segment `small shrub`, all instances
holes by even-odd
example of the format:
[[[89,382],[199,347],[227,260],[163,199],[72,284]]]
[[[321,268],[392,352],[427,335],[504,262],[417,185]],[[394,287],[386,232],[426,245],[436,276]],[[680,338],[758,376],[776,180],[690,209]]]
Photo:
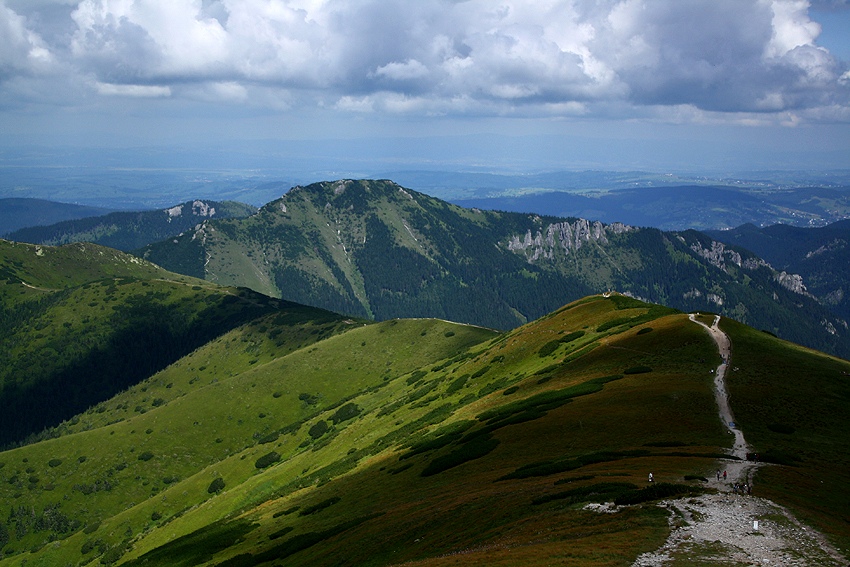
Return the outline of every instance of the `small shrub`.
[[[341,501],[341,497],[335,496],[310,506],[306,507],[299,512],[299,516],[305,516],[313,514],[321,511]]]
[[[266,454],[257,459],[254,466],[258,469],[263,469],[268,467],[280,461],[281,457],[277,452],[272,451],[272,452]]]
[[[653,331],[653,328],[649,327],[643,327],[645,328],[641,328],[637,333],[637,335],[643,335],[649,333]]]
[[[278,518],[282,516],[289,515],[295,512],[300,509],[300,508],[299,504],[288,509],[276,512],[273,516],[274,519]]]
[[[264,444],[271,443],[277,440],[280,435],[278,431],[274,431],[262,437],[258,440],[258,444]]]
[[[161,519],[162,518],[162,514],[157,511],[154,511],[151,515],[151,520],[153,521],[157,521]]]
[[[112,548],[102,555],[101,558],[100,563],[104,565],[111,565],[117,562],[125,553],[125,549],[123,545],[119,545]]]
[[[54,458],[49,461],[48,464],[51,468],[54,468],[59,466],[63,463],[61,459]]]
[[[557,340],[553,340],[546,343],[539,349],[538,354],[541,357],[546,357],[552,354],[557,350],[561,343]]]
[[[212,481],[207,490],[209,494],[213,494],[219,492],[225,488],[225,481],[221,477],[217,477]]]
[[[81,555],[86,555],[96,549],[105,546],[104,542],[98,538],[93,540],[88,540],[82,545],[81,550]]]
[[[395,468],[386,469],[388,473],[393,475],[398,474],[406,470],[410,469],[413,465],[414,463],[410,462],[412,463],[407,463]]]
[[[453,331],[446,331],[444,334],[445,337],[448,338],[455,336],[455,332]]]
[[[492,438],[489,434],[485,434],[472,438],[471,440],[452,452],[437,458],[430,462],[420,474],[423,477],[431,476],[437,474],[465,463],[485,456],[494,450],[500,443],[498,439]]]
[[[504,391],[502,395],[510,395],[518,391],[520,387],[516,386],[512,386]]]
[[[317,439],[326,433],[329,429],[328,423],[323,420],[320,420],[309,429],[308,433],[312,439]]]
[[[85,456],[81,456],[78,458],[78,462],[80,463],[84,463],[87,459],[87,457]]]
[[[652,368],[647,366],[636,366],[627,369],[623,371],[623,374],[631,375],[635,374],[639,374],[652,372]]]
[[[146,462],[150,460],[154,457],[153,453],[149,451],[145,451],[138,456],[138,460],[144,461]]]
[[[84,528],[83,532],[88,535],[92,534],[98,530],[100,526],[100,522],[95,522],[93,523],[88,525]]]
[[[308,393],[299,393],[299,399],[306,405],[316,405],[319,400],[318,396],[315,396]]]
[[[338,409],[330,419],[335,425],[344,421],[352,419],[361,413],[361,409],[354,403],[348,403]]]
[[[618,326],[626,324],[632,321],[632,317],[627,317],[623,318],[619,318],[608,321],[598,326],[596,330],[597,333],[601,333],[611,329]]]
[[[539,505],[554,501],[567,500],[569,504],[581,502],[594,502],[609,501],[624,493],[635,490],[639,487],[631,483],[615,483],[600,483],[542,496],[532,500],[532,505]]]
[[[487,373],[491,368],[490,365],[487,365],[475,372],[471,377],[473,379],[480,377]]]
[[[287,526],[273,533],[268,536],[269,540],[273,540],[278,539],[292,531],[295,529],[291,526]]]
[[[450,395],[458,391],[463,388],[470,376],[469,374],[465,374],[458,378],[449,385],[446,390],[446,395]]]
[[[162,398],[155,398],[152,402],[152,407],[157,407],[161,406],[165,404],[165,400]]]
[[[426,376],[427,372],[422,370],[417,370],[410,375],[406,380],[407,385],[411,385],[419,381]]]

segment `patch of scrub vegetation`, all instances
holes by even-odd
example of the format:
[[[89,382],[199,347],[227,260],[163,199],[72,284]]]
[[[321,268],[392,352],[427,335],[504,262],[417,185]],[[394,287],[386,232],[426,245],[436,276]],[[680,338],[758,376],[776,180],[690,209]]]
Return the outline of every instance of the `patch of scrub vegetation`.
[[[637,486],[631,483],[599,483],[595,484],[545,495],[534,499],[532,505],[539,505],[555,501],[565,501],[566,504],[574,504],[582,502],[597,502],[612,501],[616,498],[624,494],[637,490]]]
[[[153,566],[192,567],[210,561],[216,553],[231,546],[250,532],[260,526],[244,520],[217,522],[184,536],[178,538],[144,555],[140,558],[124,564],[132,567]]]
[[[603,451],[560,460],[543,461],[521,466],[514,471],[500,478],[499,480],[523,479],[533,477],[548,476],[578,469],[590,465],[630,458],[647,456],[651,454],[648,450],[635,449],[624,451]]]
[[[426,477],[435,475],[473,460],[486,456],[496,448],[499,444],[499,440],[494,438],[488,434],[475,436],[459,446],[459,447],[447,454],[436,458],[429,463],[421,473],[421,476]]]

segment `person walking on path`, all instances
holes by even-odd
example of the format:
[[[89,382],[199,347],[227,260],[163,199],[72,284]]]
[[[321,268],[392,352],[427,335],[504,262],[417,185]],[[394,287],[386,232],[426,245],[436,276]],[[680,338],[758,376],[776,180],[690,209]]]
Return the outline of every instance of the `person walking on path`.
[[[723,480],[725,481],[727,478],[727,472],[725,469],[723,472]]]
[[[650,472],[648,476],[648,482],[652,483],[653,481],[653,474]]]

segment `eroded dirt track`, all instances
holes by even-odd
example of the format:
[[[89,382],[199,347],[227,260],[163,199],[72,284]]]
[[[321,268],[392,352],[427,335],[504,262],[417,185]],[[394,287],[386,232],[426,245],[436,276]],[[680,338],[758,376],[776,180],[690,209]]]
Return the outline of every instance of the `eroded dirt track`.
[[[726,479],[711,475],[708,485],[719,492],[698,497],[664,501],[658,504],[670,511],[671,534],[663,546],[654,552],[642,554],[633,565],[637,567],[655,567],[693,564],[694,561],[723,564],[844,567],[849,563],[821,534],[797,521],[790,512],[772,501],[754,496],[734,493],[732,488],[733,484],[752,486],[756,470],[763,464],[746,461],[749,449],[742,430],[736,425],[729,401],[726,379],[731,351],[730,339],[719,328],[720,317],[716,316],[711,326],[704,324],[691,314],[690,319],[704,327],[715,340],[723,361],[715,372],[714,385],[719,417],[734,439],[730,455],[736,458],[718,463],[721,471],[726,471]]]

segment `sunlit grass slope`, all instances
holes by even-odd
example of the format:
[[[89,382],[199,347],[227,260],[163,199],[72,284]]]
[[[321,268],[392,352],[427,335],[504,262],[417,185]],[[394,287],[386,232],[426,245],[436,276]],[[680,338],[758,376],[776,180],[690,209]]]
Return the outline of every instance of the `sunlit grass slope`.
[[[0,503],[0,520],[9,534],[0,565],[257,565],[630,565],[641,552],[657,549],[669,534],[668,514],[652,500],[706,490],[699,478],[712,474],[732,440],[718,419],[711,384],[720,357],[710,336],[681,313],[616,295],[587,298],[504,334],[436,320],[395,320],[377,324],[331,317],[286,326],[272,315],[229,332],[144,382],[64,425],[62,437],[0,454]],[[733,340],[733,408],[755,446],[769,456],[794,455],[794,462],[761,470],[756,489],[790,506],[840,540],[848,532],[842,518],[846,440],[829,443],[829,430],[843,435],[846,424],[845,382],[849,364],[783,342],[731,322],[726,328]],[[585,507],[591,502],[632,504],[609,515]],[[841,497],[826,503],[818,480]],[[794,481],[804,488],[793,494]],[[794,397],[795,386],[806,398]]]
[[[489,330],[437,321],[396,321],[372,326],[315,309],[314,318],[293,326],[291,313],[270,315],[223,335],[142,383],[58,427],[59,438],[0,454],[0,501],[12,506],[2,514],[12,541],[2,550],[7,554],[44,546],[47,542],[74,532],[86,539],[76,548],[76,554],[100,556],[125,538],[161,522],[169,522],[211,496],[209,483],[222,474],[228,489],[254,477],[257,453],[269,453],[273,449],[285,455],[303,450],[291,435],[281,435],[281,430],[298,430],[304,421],[332,408],[338,411],[347,398],[369,388],[378,387],[425,364],[447,357],[495,334]],[[24,507],[34,513],[19,517],[17,510]],[[334,438],[333,420],[324,440]],[[81,554],[87,540],[89,554]],[[202,483],[198,491],[187,488]]]
[[[718,361],[714,345],[701,329],[669,310],[616,296],[588,299],[505,335],[434,320],[406,320],[367,325],[352,320],[319,322],[285,341],[277,358],[268,339],[274,324],[272,318],[223,336],[140,385],[75,420],[62,438],[0,454],[2,500],[55,519],[52,530],[13,515],[6,524],[10,534],[27,525],[30,531],[6,544],[7,562],[51,565],[119,562],[152,565],[241,564],[389,564],[404,561],[535,564],[573,556],[578,563],[621,564],[666,538],[667,517],[653,507],[637,507],[609,517],[580,509],[585,502],[637,495],[651,469],[659,480],[682,484],[684,475],[705,473],[727,440],[714,413],[708,369]]]

